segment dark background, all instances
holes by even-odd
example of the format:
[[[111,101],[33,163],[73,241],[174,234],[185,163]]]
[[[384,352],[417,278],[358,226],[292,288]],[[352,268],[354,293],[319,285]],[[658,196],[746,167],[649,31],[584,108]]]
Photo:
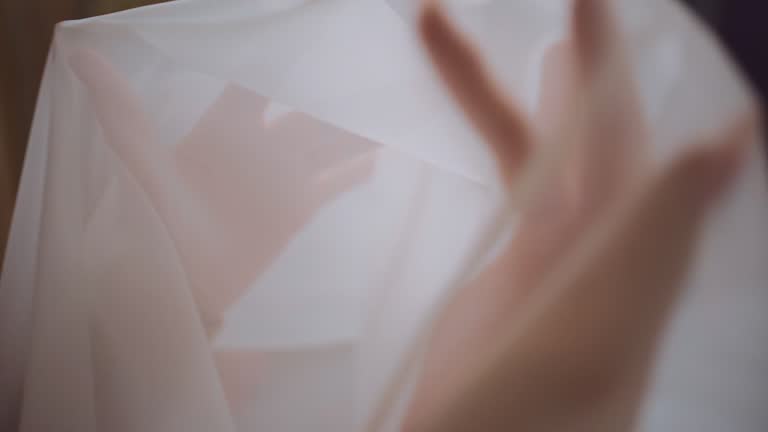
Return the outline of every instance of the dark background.
[[[768,1],[764,0],[685,0],[684,2],[699,13],[719,35],[723,43],[737,60],[759,94],[764,107],[768,101]]]
[[[63,20],[80,18],[161,1],[157,0],[0,0],[0,51],[2,55],[0,62],[0,261],[4,249],[28,133],[39,83],[55,23]],[[703,17],[718,34],[726,47],[733,55],[753,84],[765,106],[768,99],[768,57],[765,46],[768,42],[768,0],[680,0],[687,4]]]

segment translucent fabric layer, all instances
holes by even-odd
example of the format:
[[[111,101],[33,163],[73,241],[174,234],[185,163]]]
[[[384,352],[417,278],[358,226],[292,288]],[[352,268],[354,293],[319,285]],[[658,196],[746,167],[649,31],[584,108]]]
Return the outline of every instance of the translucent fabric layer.
[[[413,29],[414,2],[371,0],[183,0],[59,25],[43,79],[0,289],[0,427],[26,432],[81,431],[204,432],[397,431],[419,365],[418,342],[424,334],[500,203],[496,175],[483,143],[467,125],[431,70]],[[707,226],[685,296],[666,335],[641,428],[648,431],[764,431],[768,426],[768,313],[768,193],[762,155],[756,146],[745,174]],[[653,136],[652,159],[660,165],[678,154],[692,139],[722,126],[751,102],[749,92],[709,35],[676,4],[668,0],[622,1],[619,7],[636,80]],[[568,1],[453,1],[451,12],[481,47],[509,91],[532,112],[538,108],[543,58],[565,32]]]

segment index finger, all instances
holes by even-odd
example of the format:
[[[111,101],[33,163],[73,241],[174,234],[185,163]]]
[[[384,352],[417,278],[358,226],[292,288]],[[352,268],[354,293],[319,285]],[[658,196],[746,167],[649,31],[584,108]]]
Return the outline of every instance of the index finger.
[[[497,158],[503,174],[508,181],[512,180],[524,162],[530,150],[531,136],[526,119],[520,110],[505,97],[504,93],[492,77],[479,55],[479,51],[468,41],[450,21],[436,1],[427,1],[423,9],[420,21],[420,31],[430,56],[438,71],[468,118],[487,141]]]

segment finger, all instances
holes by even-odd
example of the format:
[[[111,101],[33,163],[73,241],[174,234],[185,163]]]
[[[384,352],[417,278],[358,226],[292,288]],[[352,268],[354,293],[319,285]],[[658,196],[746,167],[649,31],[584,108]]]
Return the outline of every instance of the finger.
[[[647,138],[647,129],[626,53],[627,47],[619,30],[612,0],[574,0],[572,19],[572,38],[575,52],[573,57],[576,87],[580,89],[573,101],[572,110],[583,115],[582,134],[575,162],[579,175],[579,188],[583,197],[586,211],[598,211],[601,205],[611,201],[631,184],[644,160],[642,150]]]
[[[550,290],[532,306],[519,339],[510,351],[520,358],[518,365],[534,376],[546,373],[569,382],[578,393],[608,396],[624,379],[643,380],[655,351],[655,345],[670,309],[678,295],[694,249],[699,229],[708,211],[734,177],[744,159],[745,149],[754,136],[755,127],[752,116],[746,116],[713,140],[713,144],[690,152],[674,163],[634,201],[609,216],[600,232],[596,232],[562,266],[546,288]]]
[[[568,118],[570,106],[564,102],[572,99],[577,86],[574,80],[575,73],[574,66],[574,45],[570,39],[564,39],[551,46],[545,54],[542,65],[540,92],[537,116],[538,122],[547,122],[555,127],[547,129],[557,129],[561,127],[564,120]]]
[[[622,43],[615,19],[611,0],[573,0],[573,6],[571,19],[572,33],[578,52],[580,61],[579,66],[584,68],[587,76],[615,62],[620,56]]]
[[[430,1],[425,4],[420,21],[420,30],[429,54],[439,73],[469,119],[487,141],[497,158],[503,175],[509,181],[517,174],[529,151],[531,136],[527,123],[522,113],[506,99],[503,92],[492,78],[478,52],[450,21],[435,1]]]
[[[537,120],[538,124],[547,124],[547,128],[542,130],[546,142],[556,147],[556,171],[554,187],[549,188],[550,192],[549,202],[561,203],[573,208],[583,192],[580,180],[581,170],[577,162],[580,158],[574,123],[578,118],[579,107],[573,103],[579,92],[579,88],[574,67],[574,50],[572,40],[566,38],[549,48],[543,60]],[[541,213],[552,213],[546,207]]]

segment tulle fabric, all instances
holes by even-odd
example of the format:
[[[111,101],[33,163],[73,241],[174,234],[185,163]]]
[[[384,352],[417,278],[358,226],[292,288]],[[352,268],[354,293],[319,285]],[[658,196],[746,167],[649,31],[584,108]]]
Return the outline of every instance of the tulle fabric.
[[[0,289],[0,425],[21,432],[78,431],[397,432],[419,364],[419,349],[434,315],[473,259],[493,251],[474,248],[502,203],[491,158],[433,76],[413,30],[415,2],[391,0],[181,1],[58,25],[41,88]],[[665,339],[642,427],[649,431],[763,431],[768,425],[764,404],[768,401],[768,318],[763,309],[768,302],[768,199],[763,158],[756,148],[744,175],[706,229],[682,304]],[[680,152],[692,139],[720,127],[750,104],[749,92],[710,38],[680,7],[668,1],[623,1],[620,8],[636,78],[654,137],[650,157],[660,165]],[[542,58],[565,33],[567,1],[453,1],[452,13],[481,46],[509,91],[531,112],[539,105]]]

